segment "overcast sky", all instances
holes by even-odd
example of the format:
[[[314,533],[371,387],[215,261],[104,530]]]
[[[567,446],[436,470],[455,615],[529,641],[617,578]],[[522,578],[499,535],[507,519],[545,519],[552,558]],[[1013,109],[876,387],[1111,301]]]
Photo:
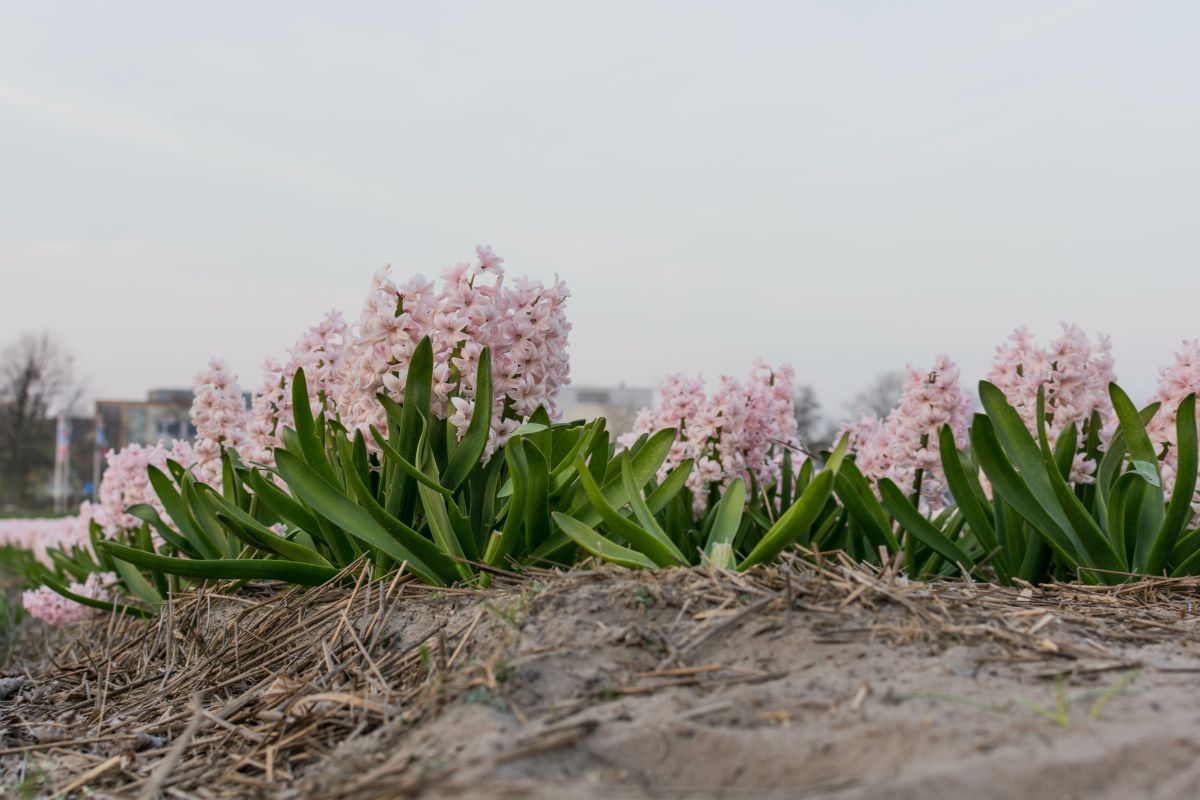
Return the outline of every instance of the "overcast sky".
[[[374,269],[389,261],[399,274],[435,274],[490,242],[514,273],[565,278],[571,289],[572,363],[576,383],[656,384],[675,371],[744,374],[755,356],[792,364],[833,413],[875,374],[949,353],[972,383],[985,373],[993,347],[1022,322],[1049,339],[1062,319],[1112,334],[1121,380],[1143,397],[1182,338],[1200,336],[1200,3],[872,2],[186,3],[8,3],[0,27],[0,344],[28,330],[51,329],[76,353],[93,396],[140,397],[151,386],[185,385],[210,355],[223,356],[252,388],[263,356],[281,352],[331,306],[355,318]]]

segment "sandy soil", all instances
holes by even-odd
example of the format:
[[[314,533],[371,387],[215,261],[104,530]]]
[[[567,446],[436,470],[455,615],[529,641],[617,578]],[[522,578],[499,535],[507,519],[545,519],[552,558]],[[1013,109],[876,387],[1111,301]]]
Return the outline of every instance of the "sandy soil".
[[[85,784],[98,796],[137,796],[151,788],[176,796],[715,798],[1194,798],[1200,784],[1200,668],[1192,583],[1150,585],[1118,592],[1062,586],[1021,592],[978,585],[917,586],[840,567],[815,570],[797,563],[786,569],[743,578],[680,570],[652,575],[609,570],[548,577],[483,593],[409,590],[391,603],[339,589],[254,609],[248,601],[206,597],[206,617],[193,616],[174,651],[147,649],[144,623],[140,656],[127,645],[137,626],[111,626],[60,644],[59,668],[28,665],[25,684],[0,715],[7,750],[1,763],[9,787],[18,773],[44,775],[35,791],[50,793],[115,760],[119,762]],[[125,642],[127,657],[110,681],[130,688],[108,698],[100,717],[81,654]],[[255,664],[248,636],[295,631],[293,655],[247,668],[231,665],[233,612],[242,635],[237,659]],[[208,679],[208,708],[229,721],[186,733],[189,693]],[[63,739],[99,738],[99,742],[50,747],[29,734],[38,721],[57,720]],[[154,778],[175,741],[195,735],[166,778]],[[105,736],[155,738],[150,747],[116,746]],[[69,697],[80,710],[63,722]],[[292,689],[276,691],[282,673]]]

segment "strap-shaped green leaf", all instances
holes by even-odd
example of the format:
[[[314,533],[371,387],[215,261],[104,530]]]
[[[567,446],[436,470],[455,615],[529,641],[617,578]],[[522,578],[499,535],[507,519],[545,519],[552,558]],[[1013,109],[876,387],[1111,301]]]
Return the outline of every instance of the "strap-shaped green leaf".
[[[398,439],[396,449],[405,459],[414,464],[418,463],[418,445],[425,428],[425,421],[431,417],[433,353],[430,339],[426,335],[415,349],[408,363],[403,408],[398,410],[389,397],[383,406],[397,427]],[[398,511],[393,515],[402,520],[411,520],[419,495],[416,481],[406,474],[399,478],[400,484],[398,498],[394,501]]]
[[[1187,532],[1180,537],[1172,556],[1172,562],[1178,565],[1171,573],[1172,577],[1195,575],[1200,568],[1200,529],[1194,529]]]
[[[1109,384],[1109,394],[1119,421],[1121,430],[1132,458],[1151,463],[1157,463],[1156,452],[1139,413],[1127,394],[1114,383]]]
[[[1056,497],[1072,528],[1074,535],[1090,558],[1088,565],[1118,572],[1125,570],[1127,565],[1124,554],[1116,551],[1105,534],[1072,490],[1063,473],[1070,474],[1071,462],[1056,455],[1049,442],[1045,408],[1045,391],[1043,386],[1038,389],[1036,414],[1038,442],[1042,452],[1046,473]],[[1107,581],[1118,580],[1115,576],[1108,575],[1103,579]],[[1068,455],[1073,462],[1074,456],[1074,446]]]
[[[67,586],[53,576],[43,574],[40,579],[43,584],[58,594],[78,604],[112,613],[121,613],[145,619],[153,618],[157,613],[134,606],[104,601],[87,596],[71,592]]]
[[[774,560],[787,547],[808,534],[831,495],[836,473],[823,469],[809,484],[799,498],[777,521],[766,533],[745,559],[736,567],[740,571],[744,571],[757,564]]]
[[[640,488],[646,485],[655,475],[668,456],[676,435],[676,429],[668,428],[657,432],[646,439],[642,446],[635,452],[631,449],[628,456],[635,485]],[[619,459],[610,465],[610,470],[614,474],[601,486],[604,497],[612,504],[618,508],[630,501],[626,495]],[[592,526],[598,524],[601,518],[598,512],[585,497],[571,509],[570,516],[582,521],[585,525]]]
[[[943,470],[947,483],[957,507],[961,510],[966,523],[989,554],[996,553],[992,561],[1003,579],[1009,572],[1007,554],[998,551],[999,545],[991,509],[984,505],[977,494],[965,467],[950,425],[943,425],[939,433],[939,448]]]
[[[687,561],[675,545],[664,537],[660,537],[640,526],[625,516],[605,499],[599,487],[580,459],[576,468],[588,497],[599,512],[603,521],[613,533],[630,543],[635,549],[644,554],[660,566],[673,566],[687,565]]]
[[[302,368],[294,374],[292,386],[293,418],[299,445],[305,461],[328,482],[335,485],[339,482],[325,452],[323,437],[319,432],[317,423],[312,413],[305,374]]]
[[[205,506],[199,502],[197,487],[201,485],[190,473],[183,478],[181,495],[186,515],[196,530],[203,533],[204,539],[212,544],[218,558],[229,557],[236,557],[238,547],[236,542],[231,542],[226,535],[222,526]]]
[[[504,455],[512,483],[513,489],[502,529],[499,533],[491,533],[486,546],[484,560],[490,565],[499,565],[513,550],[524,530],[525,522],[525,502],[528,480],[528,468],[523,445],[519,439],[510,438],[505,447]]]
[[[745,483],[741,477],[734,479],[726,489],[715,509],[715,514],[704,551],[710,562],[720,569],[732,569],[734,565],[733,543],[741,525],[745,503]]]
[[[1075,457],[1078,451],[1078,429],[1073,421],[1061,432],[1053,447],[1053,463],[1056,467],[1060,476],[1065,480],[1069,481],[1074,464]],[[1044,393],[1044,387],[1039,387],[1039,394]],[[1043,407],[1042,416],[1045,412]]]
[[[603,430],[605,419],[601,417],[586,424],[581,433],[566,452],[558,460],[551,472],[552,478],[558,478],[562,475],[569,472],[574,468],[576,458],[582,453],[588,452],[599,431]]]
[[[635,516],[642,527],[664,543],[670,541],[666,534],[658,523],[643,497],[640,486],[633,473],[628,454],[623,453],[617,458],[620,464],[622,484],[625,492],[626,498]]]
[[[155,466],[149,464],[147,471],[149,481],[165,510],[196,552],[209,558],[220,557],[220,552],[215,543],[192,521],[181,493],[167,476]],[[181,473],[181,482],[187,473]]]
[[[990,418],[981,414],[976,414],[970,429],[972,451],[990,482],[997,497],[1002,499],[1009,507],[1029,523],[1036,532],[1041,535],[1067,568],[1074,572],[1078,567],[1080,557],[1072,540],[1063,531],[1056,520],[1047,512],[1005,455]]]
[[[821,470],[800,495],[796,502],[770,527],[750,553],[736,568],[742,572],[757,564],[773,560],[787,547],[799,540],[808,544],[812,529],[832,495],[835,480],[846,454],[848,446],[848,435],[843,435],[837,446]]]
[[[447,506],[447,499],[441,494],[431,489],[423,483],[417,483],[421,505],[432,536],[441,551],[456,562],[456,569],[462,578],[469,579],[474,575],[473,568],[465,562],[466,554],[451,521]],[[436,481],[439,477],[433,455],[423,432],[418,445],[417,455],[426,476]]]
[[[968,572],[975,564],[971,558],[918,511],[900,489],[890,479],[884,478],[878,482],[883,504],[902,526],[906,532],[949,561],[959,565]]]
[[[375,427],[371,426],[370,431],[374,439],[388,460],[405,475],[448,498],[453,498],[453,492],[440,482],[433,479],[419,469],[407,459],[384,438]]]
[[[1134,552],[1132,564],[1134,572],[1147,572],[1152,550],[1165,521],[1165,509],[1162,500],[1162,482],[1155,448],[1147,432],[1143,419],[1128,396],[1120,387],[1114,383],[1109,385],[1109,393],[1120,424],[1119,430],[1127,446],[1134,470],[1142,472],[1150,485],[1145,491],[1140,514],[1135,523],[1137,529],[1130,529],[1130,520],[1126,520],[1126,537],[1132,539]],[[1168,551],[1158,553],[1164,562]]]
[[[1196,394],[1188,395],[1178,406],[1176,418],[1176,437],[1177,457],[1176,480],[1163,523],[1150,549],[1145,568],[1146,574],[1157,575],[1163,571],[1180,535],[1193,516],[1192,504],[1197,481],[1198,458],[1197,441]]]
[[[126,509],[127,513],[151,525],[169,545],[191,557],[198,557],[199,554],[190,542],[168,526],[161,518],[157,510],[149,504],[136,504]]]
[[[275,452],[277,468],[294,493],[333,525],[366,544],[377,548],[399,562],[407,561],[411,571],[427,583],[438,583],[437,573],[411,550],[398,542],[383,529],[368,512],[323,479],[300,457],[278,448]]]
[[[551,494],[555,495],[574,481],[574,458],[589,448],[602,430],[605,423],[603,417],[586,423],[583,435],[576,435],[572,444],[558,460],[551,472]],[[511,475],[504,482],[496,496],[500,499],[510,497],[514,490]],[[514,437],[526,435],[521,432],[527,428],[536,428],[528,432],[544,430],[546,426],[526,424],[509,436],[510,442]],[[560,452],[560,442],[556,439],[554,445],[555,453]],[[557,433],[557,425],[553,430]]]
[[[459,488],[473,469],[478,467],[489,438],[493,410],[491,360],[489,348],[484,348],[481,353],[476,375],[474,409],[467,430],[457,448],[450,457],[445,470],[441,477],[441,484],[453,492]]]
[[[791,447],[784,447],[781,462],[781,469],[780,486],[777,498],[781,509],[790,506],[795,480],[795,475]]]
[[[320,536],[320,527],[315,516],[299,502],[276,486],[274,482],[255,470],[248,475],[248,482],[252,491],[268,509],[285,521],[313,536]]]
[[[815,473],[815,463],[813,458],[806,458],[797,471],[794,492],[794,497],[798,497],[810,483]]]
[[[668,456],[676,433],[675,429],[664,429],[651,436],[643,434],[637,443],[627,451],[630,455],[635,479],[639,486],[644,486],[652,479]],[[597,435],[588,465],[589,473],[600,483],[600,474],[605,476],[602,486],[604,496],[613,506],[621,507],[627,503],[618,460],[609,460],[608,432],[604,431]],[[571,542],[564,534],[555,533],[529,556],[533,562],[549,561],[570,546]],[[592,526],[601,523],[601,517],[584,493],[571,508],[569,515],[582,521],[585,525]]]
[[[349,473],[351,488],[361,505],[383,529],[404,546],[417,555],[420,560],[436,573],[435,579],[429,582],[439,585],[446,585],[452,583],[460,576],[458,565],[432,541],[401,521],[392,516],[374,498],[369,488],[357,473]]]
[[[644,554],[617,544],[606,538],[590,527],[572,517],[555,511],[552,519],[563,533],[587,552],[605,561],[629,568],[640,568],[653,569],[657,566],[655,562]]]
[[[865,478],[852,460],[846,460],[841,467],[835,480],[835,493],[849,514],[862,528],[874,548],[884,546],[891,552],[899,551],[899,544],[891,528],[891,520],[875,496]]]
[[[552,524],[550,516],[550,486],[549,463],[542,448],[529,438],[524,438],[518,443],[524,452],[524,460],[526,471],[526,482],[523,508],[524,514],[524,552],[530,552],[548,539],[552,533]]]
[[[314,586],[326,583],[339,573],[336,569],[303,563],[269,559],[231,559],[199,560],[168,557],[150,553],[113,542],[106,542],[102,545],[115,558],[137,566],[190,578],[210,580],[228,579],[235,580],[278,580],[301,585]]]
[[[1072,542],[1073,550],[1077,545],[1071,523],[1060,504],[1045,466],[1041,450],[1018,413],[1009,403],[1001,390],[987,381],[981,381],[979,387],[980,398],[995,435],[1007,457],[1016,468],[1022,482],[1037,501],[1045,516],[1051,519],[1060,537]],[[1022,509],[1014,504],[1020,514]]]
[[[117,572],[132,595],[140,599],[152,608],[157,610],[163,602],[163,598],[156,588],[147,580],[135,566],[125,561],[118,559],[113,562]]]
[[[1127,533],[1128,521],[1138,517],[1148,483],[1143,476],[1135,472],[1131,471],[1123,474],[1117,479],[1110,492],[1106,512],[1109,538],[1115,549],[1129,557],[1134,549]]]
[[[650,494],[646,496],[646,504],[652,513],[656,514],[660,511],[676,496],[683,490],[694,466],[694,460],[689,458],[679,463]]]
[[[202,499],[212,505],[215,516],[226,524],[228,530],[248,545],[287,560],[327,567],[333,567],[331,563],[316,551],[278,535],[210,487],[202,487],[199,492]]]
[[[1128,452],[1124,434],[1119,426],[1113,433],[1109,441],[1107,449],[1100,460],[1096,475],[1096,484],[1101,504],[1106,504],[1108,500],[1108,494],[1113,484],[1125,465],[1125,458]],[[1139,417],[1143,425],[1147,425],[1160,408],[1160,403],[1153,403],[1141,410]]]

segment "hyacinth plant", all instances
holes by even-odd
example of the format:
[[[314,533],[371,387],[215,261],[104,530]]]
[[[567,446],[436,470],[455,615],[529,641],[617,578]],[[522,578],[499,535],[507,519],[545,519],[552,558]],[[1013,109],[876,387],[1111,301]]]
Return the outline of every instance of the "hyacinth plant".
[[[232,446],[224,449],[221,492],[204,483],[178,462],[168,461],[167,472],[151,465],[147,471],[173,526],[148,504],[130,509],[154,527],[164,544],[101,541],[98,548],[117,563],[147,571],[149,579],[128,581],[131,590],[151,605],[160,603],[167,574],[192,579],[277,579],[309,586],[324,583],[364,556],[383,572],[400,566],[431,585],[486,580],[488,570],[526,564],[571,564],[581,551],[632,567],[683,565],[707,559],[721,566],[744,568],[769,560],[797,540],[807,543],[827,506],[844,445],[814,477],[810,463],[794,475],[789,465],[779,488],[763,495],[765,516],[747,510],[745,484],[738,477],[699,526],[686,488],[693,466],[690,459],[663,471],[677,435],[673,428],[642,435],[617,454],[610,445],[604,421],[553,423],[543,408],[508,435],[503,451],[486,458],[494,410],[481,400],[491,396],[490,352],[481,352],[476,378],[476,412],[460,440],[453,424],[433,413],[433,347],[428,337],[419,344],[408,366],[403,403],[379,395],[387,420],[385,432],[370,423],[367,436],[320,412],[313,416],[303,369],[292,380],[294,427],[283,427],[271,469],[244,464]]]
[[[630,491],[632,521],[584,482],[593,510],[603,523],[595,530],[581,528],[570,520],[559,520],[564,542],[568,538],[593,555],[629,566],[680,566],[705,562],[721,568],[742,569],[771,560],[791,543],[817,548],[836,529],[830,497],[833,478],[844,458],[845,444],[827,457],[824,469],[814,475],[816,462],[805,457],[795,437],[793,374],[788,367],[772,369],[759,361],[745,384],[724,375],[711,397],[705,392],[702,379],[674,376],[669,381],[656,408],[644,410],[621,443],[624,447],[665,430],[675,434],[658,479],[660,488],[643,500]],[[662,502],[668,486],[673,500]]]
[[[1200,574],[1200,520],[1195,393],[1200,387],[1200,345],[1186,342],[1149,406],[1139,411],[1115,383],[1106,339],[1095,346],[1073,325],[1044,349],[1022,329],[1003,347],[979,392],[980,414],[948,357],[908,371],[898,403],[886,418],[867,418],[847,428],[832,453],[806,454],[795,439],[791,370],[757,364],[746,382],[724,377],[710,396],[697,378],[671,378],[658,406],[640,415],[632,433],[612,443],[604,420],[558,422],[555,393],[566,380],[564,288],[525,282],[506,287],[500,258],[480,247],[478,262],[449,270],[441,290],[419,278],[398,286],[381,272],[353,329],[334,312],[298,340],[284,363],[269,363],[248,410],[235,377],[215,361],[195,380],[197,443],[131,447],[111,455],[97,506],[79,518],[75,545],[46,548],[25,605],[47,621],[70,621],[86,606],[151,614],[165,599],[199,581],[272,579],[310,586],[345,577],[350,566],[369,561],[376,576],[399,568],[430,584],[486,584],[491,571],[574,563],[588,555],[636,569],[704,564],[734,570],[768,563],[793,544],[877,564],[896,559],[909,578],[967,575],[1004,582],[1077,578],[1089,582],[1118,582],[1139,574]]]
[[[926,408],[929,392],[913,393],[913,371],[898,409],[885,422],[861,423],[849,430],[854,458],[839,474],[838,499],[866,536],[849,537],[888,553],[903,548],[908,574],[921,577],[964,570],[1004,582],[1078,578],[1088,582],[1117,582],[1139,574],[1195,574],[1200,568],[1200,504],[1196,501],[1197,444],[1194,391],[1200,387],[1197,347],[1188,342],[1173,367],[1165,370],[1156,402],[1139,411],[1112,379],[1106,343],[1096,350],[1070,325],[1048,353],[1035,351],[1026,332],[1018,331],[1000,361],[1022,352],[1019,362],[1001,383],[982,382],[978,391],[984,413],[976,414],[968,428],[952,414],[937,429],[936,401]],[[906,460],[920,464],[916,485],[895,479],[913,474],[895,467]],[[921,474],[936,476],[936,496],[922,491]],[[929,386],[939,385],[937,366],[923,380]],[[954,403],[944,402],[943,417]]]
[[[269,363],[247,413],[236,380],[219,361],[195,379],[197,444],[186,458],[145,465],[138,501],[122,513],[136,522],[97,546],[104,560],[118,565],[127,589],[152,607],[188,580],[274,578],[302,584],[322,583],[365,556],[381,571],[400,566],[429,583],[485,580],[489,569],[526,564],[569,564],[587,553],[637,566],[707,562],[743,568],[772,558],[790,543],[833,531],[832,481],[844,447],[814,476],[815,462],[792,458],[796,452],[791,370],[757,366],[746,385],[724,378],[717,394],[701,403],[705,423],[673,411],[660,424],[643,424],[616,449],[603,421],[556,423],[555,394],[567,377],[562,284],[505,283],[502,262],[489,248],[477,248],[478,261],[445,272],[441,290],[419,277],[397,286],[386,271],[379,273],[353,331],[334,313],[299,339],[285,364]]]
[[[149,570],[194,578],[274,578],[307,585],[321,584],[364,555],[383,571],[402,564],[423,581],[439,585],[473,578],[484,567],[527,555],[546,538],[550,494],[573,469],[570,457],[603,436],[603,423],[553,424],[544,410],[510,433],[502,457],[484,458],[492,432],[490,351],[482,350],[475,379],[477,410],[461,439],[452,423],[433,414],[434,362],[432,343],[427,337],[417,346],[407,367],[407,384],[400,404],[381,392],[377,400],[385,411],[385,428],[350,429],[321,409],[314,415],[303,368],[291,380],[291,425],[277,431],[282,444],[270,452],[273,468],[245,464],[232,446],[224,449],[222,492],[202,482],[176,462],[170,464],[170,475],[153,468],[149,474],[176,527],[147,512],[147,520],[184,558],[110,542],[100,544],[110,555]],[[504,493],[506,477],[523,491]]]
[[[366,553],[381,566],[403,563],[425,581],[465,580],[479,559],[502,560],[516,543],[487,541],[499,503],[510,533],[529,521],[527,542],[545,535],[536,525],[550,512],[525,514],[512,487],[529,476],[534,507],[540,494],[561,489],[564,472],[554,458],[596,440],[607,442],[602,423],[556,425],[555,394],[567,380],[565,287],[520,279],[506,284],[502,260],[486,247],[478,247],[476,262],[446,270],[440,287],[418,276],[397,286],[386,269],[376,275],[357,325],[352,330],[335,311],[300,338],[283,364],[269,362],[247,412],[235,379],[218,361],[196,377],[192,416],[198,432],[193,465],[176,461],[149,471],[160,507],[139,511],[171,552],[116,542],[104,545],[105,553],[120,553],[145,567],[194,578],[272,576],[317,583]],[[525,447],[538,449],[525,460]],[[522,469],[510,476],[510,463]]]

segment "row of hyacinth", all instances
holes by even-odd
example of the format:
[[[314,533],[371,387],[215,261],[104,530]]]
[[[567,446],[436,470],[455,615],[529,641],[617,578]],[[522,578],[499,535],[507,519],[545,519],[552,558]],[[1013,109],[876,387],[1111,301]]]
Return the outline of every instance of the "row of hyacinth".
[[[409,360],[422,337],[430,336],[434,352],[434,410],[462,433],[473,416],[476,368],[483,347],[491,348],[495,408],[489,453],[540,405],[557,417],[556,392],[568,382],[566,289],[557,279],[551,287],[522,279],[506,285],[502,261],[489,248],[479,247],[476,261],[446,270],[440,286],[419,276],[397,286],[386,269],[376,275],[357,324],[350,326],[334,311],[297,340],[284,362],[269,362],[248,410],[238,380],[217,360],[195,377],[192,416],[197,442],[131,446],[110,455],[95,505],[85,504],[78,517],[23,529],[0,527],[0,543],[38,539],[30,549],[85,543],[91,519],[110,536],[143,524],[125,511],[132,504],[147,503],[170,521],[147,479],[147,466],[165,469],[168,457],[194,469],[203,481],[220,485],[222,448],[234,447],[245,460],[269,465],[283,427],[293,424],[291,381],[299,367],[305,371],[313,412],[330,411],[353,429],[387,425],[377,392],[402,400]],[[757,363],[746,383],[723,376],[710,396],[702,379],[676,376],[667,381],[657,407],[643,411],[623,444],[665,426],[680,430],[660,477],[688,458],[696,464],[688,481],[699,514],[714,494],[739,477],[765,488],[778,484],[783,451],[797,447],[792,370]],[[909,368],[896,408],[884,418],[868,417],[846,428],[857,465],[869,479],[888,478],[918,494],[922,508],[931,513],[947,503],[937,432],[948,423],[959,446],[964,446],[972,396],[960,387],[958,368],[943,355],[928,369]],[[1077,326],[1063,324],[1063,334],[1043,347],[1022,327],[997,349],[989,376],[1034,432],[1038,390],[1045,393],[1049,434],[1053,442],[1073,423],[1083,433],[1098,418],[1102,450],[1116,422],[1106,387],[1115,379],[1109,341],[1103,336],[1094,344]],[[1154,400],[1162,404],[1147,430],[1161,452],[1164,488],[1171,492],[1177,467],[1176,414],[1183,397],[1200,390],[1200,345],[1191,340],[1176,356],[1175,363],[1163,369]],[[1095,467],[1080,446],[1070,477],[1077,484],[1090,483]],[[71,618],[55,602],[33,593],[29,599],[49,620]],[[102,584],[72,587],[76,592],[99,598]],[[1200,525],[1200,489],[1193,502]]]
[[[1063,334],[1043,349],[1025,327],[1017,330],[997,349],[988,380],[1000,388],[1032,432],[1036,433],[1037,396],[1040,388],[1045,398],[1048,437],[1053,444],[1071,424],[1080,432],[1080,445],[1073,461],[1070,480],[1077,485],[1092,483],[1097,464],[1083,452],[1085,436],[1096,419],[1101,427],[1096,431],[1103,452],[1116,422],[1107,386],[1116,380],[1109,338],[1101,336],[1094,345],[1080,328],[1063,323]],[[958,385],[958,370],[943,355],[928,372],[910,368],[897,407],[885,418],[867,417],[845,428],[858,467],[871,479],[887,477],[906,487],[914,484],[917,470],[922,470],[921,499],[928,510],[942,507],[946,500],[936,434],[942,424],[950,423],[957,443],[962,447],[972,400]],[[1161,370],[1159,388],[1151,400],[1162,405],[1146,429],[1160,450],[1164,487],[1169,495],[1174,484],[1177,461],[1176,417],[1179,404],[1189,393],[1200,393],[1200,343],[1187,340],[1172,365]],[[1193,502],[1196,513],[1194,524],[1200,524],[1200,489]]]
[[[79,514],[71,516],[54,518],[18,518],[0,519],[0,547],[11,547],[31,552],[42,564],[52,565],[52,561],[47,553],[47,548],[59,548],[65,550],[89,546],[89,522],[92,518],[94,505],[85,500],[81,505]]]
[[[1097,433],[1104,445],[1116,421],[1107,387],[1115,380],[1110,340],[1102,335],[1094,345],[1079,327],[1064,323],[1062,334],[1043,348],[1024,326],[1016,330],[996,351],[987,379],[1001,390],[1032,433],[1036,433],[1038,392],[1044,392],[1048,437],[1052,445],[1071,424],[1079,433],[1080,448],[1074,458],[1070,478],[1076,484],[1092,483],[1096,465],[1082,450],[1094,415],[1101,425]],[[942,425],[949,424],[959,447],[964,446],[973,397],[960,387],[958,368],[945,356],[940,356],[929,370],[909,368],[897,407],[884,419],[868,416],[845,428],[858,468],[872,480],[888,477],[902,487],[919,489],[922,506],[927,510],[938,510],[947,502],[937,436]]]
[[[628,446],[640,436],[666,428],[677,428],[678,435],[659,474],[659,480],[688,458],[695,464],[686,482],[693,495],[695,512],[699,515],[708,507],[710,491],[722,488],[738,477],[762,487],[775,487],[780,479],[784,449],[797,450],[793,370],[788,366],[772,369],[760,361],[755,364],[748,381],[744,384],[728,376],[722,376],[714,393],[710,396],[706,393],[703,379],[677,375],[670,378],[661,393],[658,406],[640,411],[631,432],[621,438],[621,445]]]

